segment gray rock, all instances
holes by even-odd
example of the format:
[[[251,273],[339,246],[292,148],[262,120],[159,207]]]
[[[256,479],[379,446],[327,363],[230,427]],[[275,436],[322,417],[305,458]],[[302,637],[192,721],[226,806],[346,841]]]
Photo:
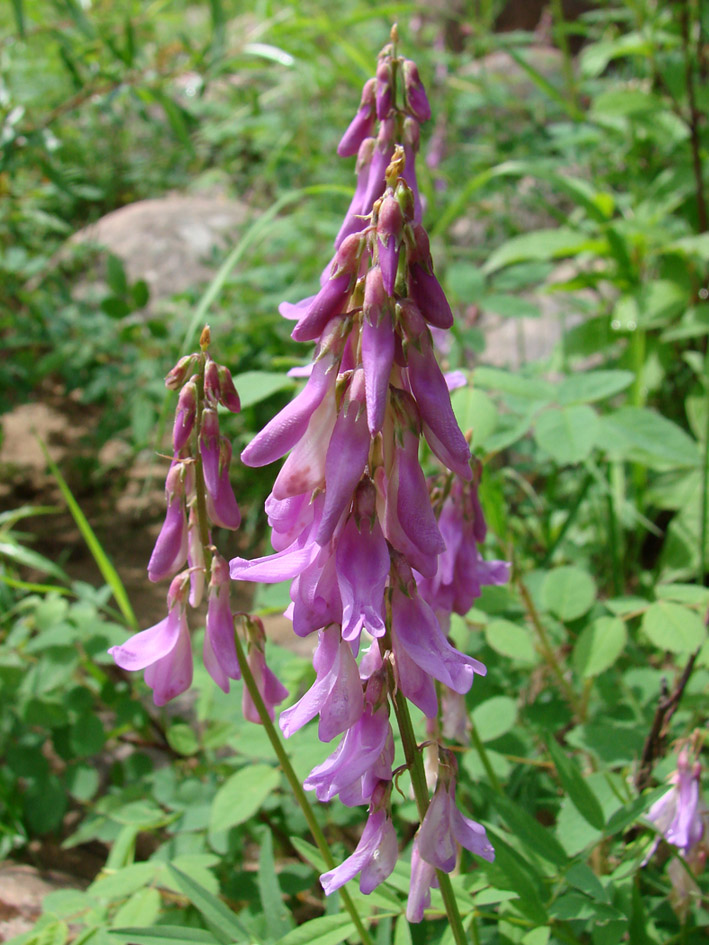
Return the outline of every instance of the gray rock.
[[[214,266],[209,266],[209,256],[215,248],[219,249],[234,241],[247,216],[247,208],[237,201],[214,197],[178,195],[170,195],[130,204],[106,215],[96,223],[76,233],[69,242],[94,244],[102,247],[121,258],[130,281],[145,280],[149,287],[152,302],[180,293],[209,279],[214,274]]]

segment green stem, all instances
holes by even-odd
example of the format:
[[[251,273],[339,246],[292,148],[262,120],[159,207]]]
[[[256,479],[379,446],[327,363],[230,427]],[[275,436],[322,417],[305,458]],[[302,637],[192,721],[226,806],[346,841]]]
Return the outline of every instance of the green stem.
[[[545,568],[550,563],[554,554],[567,532],[573,522],[593,480],[592,474],[587,472],[585,477],[563,524],[556,537],[551,544],[542,562],[541,568]]]
[[[471,730],[471,739],[485,770],[491,785],[496,792],[503,793],[502,786],[491,764],[489,757],[482,741],[477,731],[475,723],[473,723]]]
[[[552,646],[549,637],[529,592],[523,581],[519,578],[518,586],[529,617],[538,637],[540,653],[556,678],[560,688],[566,700],[579,720],[583,720],[583,707],[566,678]]]
[[[567,36],[567,25],[564,15],[561,0],[552,0],[552,15],[554,27],[554,37],[562,54],[562,70],[570,105],[577,110],[577,94],[572,55],[570,49]]]
[[[408,766],[420,821],[423,821],[429,805],[429,798],[422,758],[419,752],[406,698],[399,689],[393,699],[394,709],[403,745],[405,758]],[[437,879],[451,929],[456,945],[469,945],[453,890],[449,875],[441,870],[436,870]]]
[[[702,465],[702,481],[700,511],[699,560],[698,569],[698,584],[703,585],[707,568],[706,554],[709,506],[709,498],[708,494],[709,486],[709,373],[709,348],[705,356],[705,405],[706,411]]]
[[[608,470],[608,491],[606,497],[608,513],[609,544],[610,548],[612,574],[611,575],[612,584],[615,595],[621,595],[623,587],[623,574],[619,551],[619,539],[615,500],[615,493],[613,487],[613,469],[609,463]]]
[[[258,712],[262,724],[288,782],[303,813],[316,845],[328,869],[333,869],[336,865],[323,832],[319,825],[303,788],[293,768],[280,738],[273,723],[251,672],[239,636],[235,634],[237,657],[243,680]],[[343,887],[340,891],[342,901],[356,928],[363,945],[375,945],[364,925],[348,892]]]

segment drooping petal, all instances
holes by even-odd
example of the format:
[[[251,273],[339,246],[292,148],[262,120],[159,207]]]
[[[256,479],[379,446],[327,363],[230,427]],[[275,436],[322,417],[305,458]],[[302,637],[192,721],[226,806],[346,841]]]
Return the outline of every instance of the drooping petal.
[[[363,627],[374,636],[382,636],[385,631],[383,615],[384,607],[384,593],[390,565],[389,552],[379,523],[375,520],[371,530],[367,521],[362,521],[360,530],[351,516],[337,541],[336,566],[343,608],[342,615],[342,635],[345,640],[357,640]]]
[[[412,849],[411,868],[411,880],[406,911],[406,919],[412,923],[420,923],[424,917],[424,910],[430,906],[431,898],[431,887],[438,885],[434,868],[420,856],[416,838]]]
[[[315,362],[311,375],[302,391],[262,429],[241,454],[241,459],[246,465],[258,467],[274,462],[295,446],[304,434],[313,413],[322,402],[324,397],[332,392],[337,373],[334,367],[334,356],[326,355]]]
[[[485,829],[482,825],[464,816],[458,809],[454,800],[454,785],[451,783],[451,823],[453,832],[458,843],[476,855],[490,862],[495,860],[495,852],[487,837]]]
[[[187,521],[182,496],[175,495],[168,503],[166,516],[149,561],[148,568],[149,579],[154,582],[158,582],[177,573],[184,565],[187,558]]]
[[[108,651],[120,668],[129,671],[141,670],[169,654],[176,645],[180,629],[180,622],[178,609],[173,607],[165,618],[152,627],[134,635],[122,645],[111,647]]]
[[[432,866],[445,872],[451,872],[455,865],[457,854],[456,842],[452,832],[451,819],[451,797],[440,780],[420,827],[418,835],[418,851],[421,857]]]
[[[190,638],[185,613],[181,610],[178,625],[178,633],[176,642],[173,649],[164,656],[145,668],[144,678],[147,685],[153,689],[154,704],[161,706],[190,688],[192,680],[193,668]]]

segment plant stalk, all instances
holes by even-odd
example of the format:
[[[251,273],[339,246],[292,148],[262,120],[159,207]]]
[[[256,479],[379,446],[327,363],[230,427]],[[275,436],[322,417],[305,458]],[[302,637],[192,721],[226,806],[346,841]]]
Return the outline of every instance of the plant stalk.
[[[314,841],[328,868],[332,869],[336,866],[327,841],[315,817],[313,809],[295,772],[262,698],[248,664],[239,636],[235,633],[237,657],[243,680],[258,712],[262,724],[293,793],[305,817]],[[340,892],[342,901],[356,928],[363,945],[375,945],[362,921],[353,902],[346,889],[342,888]],[[466,945],[462,939],[461,945]]]
[[[429,798],[422,758],[419,752],[406,698],[399,689],[393,698],[393,703],[412,784],[419,817],[422,822],[429,805]],[[469,945],[453,890],[449,875],[441,870],[435,870],[448,919],[456,945]]]
[[[583,720],[583,707],[564,675],[562,668],[555,654],[548,635],[525,583],[520,579],[518,585],[526,609],[538,637],[540,653],[556,678],[563,695],[576,716],[579,720]]]

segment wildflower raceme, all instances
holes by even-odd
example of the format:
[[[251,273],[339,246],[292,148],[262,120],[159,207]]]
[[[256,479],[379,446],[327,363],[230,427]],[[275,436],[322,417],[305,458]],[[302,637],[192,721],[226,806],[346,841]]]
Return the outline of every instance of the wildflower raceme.
[[[461,845],[489,861],[495,856],[482,826],[464,816],[456,805],[456,766],[452,753],[440,743],[437,781],[432,802],[414,769],[423,771],[411,728],[407,699],[426,716],[436,745],[442,736],[441,704],[459,715],[461,698],[486,671],[484,664],[456,649],[446,637],[451,613],[466,614],[483,585],[507,581],[508,564],[484,561],[479,550],[487,529],[478,497],[480,469],[454,416],[447,381],[436,360],[431,329],[446,332],[454,317],[434,270],[415,171],[420,123],[431,117],[429,104],[415,64],[396,55],[395,42],[381,50],[375,76],[365,84],[359,108],[337,149],[343,157],[357,156],[355,193],[335,242],[334,256],[322,275],[319,291],[298,303],[282,303],[281,314],[294,321],[293,339],[316,344],[305,388],[245,447],[242,462],[258,468],[288,454],[266,503],[274,553],[252,560],[232,559],[229,572],[235,581],[291,582],[288,615],[298,636],[316,635],[314,685],[279,717],[281,729],[288,738],[316,716],[321,741],[343,738],[332,754],[309,773],[304,785],[323,802],[338,797],[346,805],[368,805],[369,816],[357,849],[342,865],[321,876],[328,895],[359,873],[361,891],[370,892],[392,872],[398,848],[390,808],[394,758],[391,708],[399,724],[422,823],[413,845],[409,920],[420,922],[438,871],[453,871]],[[422,439],[442,468],[428,480],[419,461]],[[461,731],[460,722],[452,722],[444,731]]]

